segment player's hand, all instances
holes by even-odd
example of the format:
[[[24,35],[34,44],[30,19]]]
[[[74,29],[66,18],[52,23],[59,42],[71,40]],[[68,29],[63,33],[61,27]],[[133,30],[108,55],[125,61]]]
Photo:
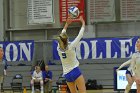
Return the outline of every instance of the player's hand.
[[[69,14],[68,17],[70,19],[72,19],[72,14]]]
[[[80,16],[79,19],[81,22],[84,21],[83,16]]]
[[[79,19],[82,23],[83,24],[85,25],[85,22],[82,15],[81,17],[80,15]]]
[[[120,69],[116,69],[116,72],[120,71],[118,70]]]
[[[66,20],[66,21],[65,25],[63,29],[67,30],[68,26],[72,23],[72,19],[68,17]]]
[[[46,81],[50,80],[48,79],[50,78],[45,78]]]
[[[69,25],[71,24],[73,20],[69,17],[68,17],[66,21],[66,24]]]

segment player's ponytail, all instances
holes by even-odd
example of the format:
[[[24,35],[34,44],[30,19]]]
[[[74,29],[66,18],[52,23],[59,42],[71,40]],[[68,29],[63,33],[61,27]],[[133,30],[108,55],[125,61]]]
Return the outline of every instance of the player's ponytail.
[[[66,32],[65,33],[61,33],[57,38],[58,41],[61,46],[62,44],[62,42],[64,47],[66,50],[66,48],[68,44],[68,36]]]

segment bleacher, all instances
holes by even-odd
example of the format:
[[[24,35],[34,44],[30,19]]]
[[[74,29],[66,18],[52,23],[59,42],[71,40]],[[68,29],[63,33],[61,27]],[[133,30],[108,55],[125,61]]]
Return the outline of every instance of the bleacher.
[[[87,81],[88,79],[97,80],[97,84],[100,85],[104,86],[103,87],[103,88],[107,88],[108,90],[108,88],[113,89],[114,87],[114,72],[113,68],[117,66],[120,66],[120,63],[122,63],[128,60],[129,59],[96,59],[98,60],[94,59],[96,60],[80,60],[80,66],[79,66],[81,70],[83,75],[84,75],[85,80]],[[50,64],[49,69],[51,69],[53,73],[53,79],[56,80],[57,80],[57,79],[60,75],[61,73],[62,75],[62,65],[60,64],[58,65],[51,65]],[[61,63],[57,61],[56,63]],[[55,81],[53,84],[55,85]]]
[[[86,81],[89,79],[93,79],[97,80],[98,85],[103,85],[103,88],[113,88],[114,86],[113,68],[116,66],[119,66],[120,64],[120,62],[124,62],[128,59],[116,59],[116,60],[113,59],[104,59],[104,63],[103,60],[91,60],[95,62],[91,64],[89,62],[87,63],[81,64],[83,63],[80,59],[81,65],[80,63],[80,68],[84,76]],[[31,77],[30,72],[32,66],[32,62],[8,62],[8,66],[9,64],[7,71],[7,76],[4,77],[3,89],[11,89],[11,85],[10,84],[14,75],[19,74],[21,74],[23,77],[23,86],[22,84],[23,88],[25,86],[28,88],[26,89],[30,89],[30,81]],[[60,64],[56,64],[58,65],[49,65],[49,69],[52,70],[53,74],[53,86],[56,86],[56,82],[60,76],[63,72],[62,69],[62,65]],[[112,61],[112,60],[114,60],[115,61],[114,62]],[[22,63],[24,64],[26,65],[22,65]],[[111,62],[113,62],[113,63],[111,63]]]
[[[26,87],[27,89],[30,88],[30,81],[31,77],[30,73],[32,65],[32,62],[7,62],[8,64],[7,74],[5,77],[4,75],[3,86],[2,88],[4,89],[2,90],[11,89],[11,85],[13,77],[17,74],[21,74],[23,78],[22,81],[22,87]]]
[[[96,82],[100,85],[103,85],[103,88],[113,88],[114,84],[113,86],[113,78],[114,80],[113,73],[113,67],[117,65],[115,64],[91,64],[93,65],[89,64],[84,64],[82,65],[81,63],[80,68],[81,70],[83,75],[84,75],[85,80],[87,81],[89,79],[93,79],[98,81]],[[52,70],[53,74],[53,81],[57,81],[60,75],[61,73],[62,75],[62,65],[51,65],[50,64],[49,69]],[[54,87],[56,84],[56,82],[53,82]]]

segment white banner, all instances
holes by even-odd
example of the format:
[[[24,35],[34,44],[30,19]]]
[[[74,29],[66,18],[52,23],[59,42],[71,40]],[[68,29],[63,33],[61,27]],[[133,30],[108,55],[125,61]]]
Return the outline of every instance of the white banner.
[[[126,74],[126,70],[120,70],[118,71],[117,72],[117,83],[116,81],[117,85],[117,89],[125,89],[128,83],[127,81]],[[131,89],[136,89],[136,84],[135,81],[132,85]]]
[[[82,39],[76,47],[76,54],[78,59],[95,59],[112,58],[131,58],[132,54],[137,51],[136,46],[136,42],[138,38],[138,36],[131,38],[94,38]],[[58,43],[56,40],[54,40],[53,45],[53,57],[55,60],[59,60],[59,57],[57,49]]]
[[[28,0],[28,24],[41,24],[54,23],[54,17],[53,4],[53,0]]]
[[[26,40],[22,41],[17,41],[11,42],[7,41],[3,42],[0,42],[0,47],[2,47],[4,51],[4,59],[7,61],[22,61],[20,60],[25,61],[32,61],[34,52],[34,41],[32,40]]]
[[[116,17],[115,16],[115,4],[114,0],[90,0],[89,7],[88,5],[89,9],[88,11],[91,11],[89,13],[91,22],[93,23],[94,22],[106,22],[115,21]]]

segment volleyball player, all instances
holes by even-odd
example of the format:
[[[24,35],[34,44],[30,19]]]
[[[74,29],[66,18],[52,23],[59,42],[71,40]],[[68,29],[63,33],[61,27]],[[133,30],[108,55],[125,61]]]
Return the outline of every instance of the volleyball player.
[[[72,93],[77,93],[77,87],[79,92],[80,93],[86,93],[85,81],[83,76],[79,68],[79,62],[76,57],[76,54],[75,49],[80,40],[83,36],[83,35],[85,28],[85,22],[82,16],[79,17],[80,22],[81,20],[82,26],[78,35],[71,43],[68,41],[68,37],[66,33],[66,31],[69,25],[71,24],[72,20],[70,19],[67,20],[65,25],[61,33],[57,38],[58,42],[58,45],[57,50],[61,60],[63,69],[63,74],[67,82],[67,84],[71,92]]]
[[[137,89],[137,93],[140,93],[140,38],[139,38],[136,43],[136,46],[138,51],[132,55],[132,57],[131,61],[133,61],[132,64],[132,68],[133,74],[132,74],[136,83]]]
[[[125,89],[125,92],[123,93],[129,93],[130,90],[132,85],[134,82],[134,80],[131,73],[132,69],[132,63],[131,59],[125,62],[117,69],[115,70],[117,71],[126,66],[129,65],[129,66],[126,71],[126,76],[128,83]]]

